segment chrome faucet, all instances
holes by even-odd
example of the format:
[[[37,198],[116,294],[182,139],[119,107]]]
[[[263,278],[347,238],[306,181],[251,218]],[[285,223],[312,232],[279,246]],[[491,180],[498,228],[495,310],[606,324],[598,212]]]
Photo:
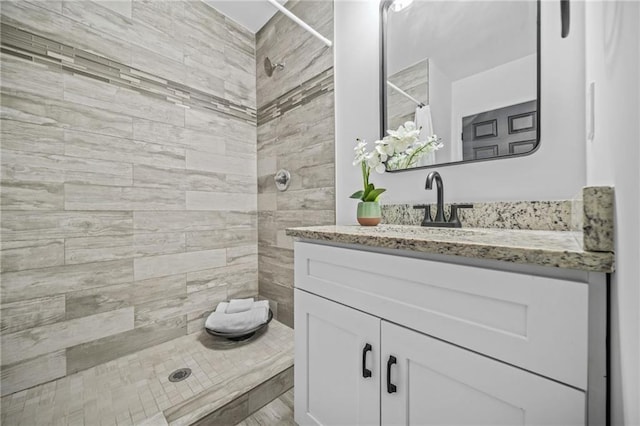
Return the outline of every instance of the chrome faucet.
[[[461,223],[458,216],[458,210],[462,208],[472,208],[473,204],[451,204],[451,211],[448,219],[445,219],[444,206],[444,188],[442,179],[439,173],[434,171],[430,173],[427,177],[425,185],[425,189],[429,190],[433,189],[433,182],[436,182],[437,195],[436,216],[432,219],[431,210],[431,205],[415,205],[414,209],[425,209],[425,215],[421,225],[423,226],[461,228]]]

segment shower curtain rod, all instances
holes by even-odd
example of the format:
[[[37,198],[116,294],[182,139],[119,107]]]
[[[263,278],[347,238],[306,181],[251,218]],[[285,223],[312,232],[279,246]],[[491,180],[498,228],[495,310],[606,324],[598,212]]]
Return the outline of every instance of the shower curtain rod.
[[[275,0],[266,0],[270,3],[284,14],[291,19],[300,26],[312,34],[319,39],[325,44],[329,47],[332,47],[333,42],[323,36],[302,20]]]
[[[421,108],[427,105],[424,104],[424,103],[418,100],[401,89],[399,87],[388,81],[387,82],[387,83],[390,87],[409,99],[415,103]]]

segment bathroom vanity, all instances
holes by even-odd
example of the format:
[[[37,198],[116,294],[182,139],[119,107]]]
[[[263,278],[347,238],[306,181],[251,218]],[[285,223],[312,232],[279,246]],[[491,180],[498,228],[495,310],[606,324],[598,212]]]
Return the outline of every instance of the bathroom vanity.
[[[613,253],[582,251],[578,233],[492,229],[428,229],[419,227],[386,225],[378,227],[331,226],[289,229],[288,235],[295,237],[295,417],[299,425],[340,424],[415,424],[557,424],[568,425],[605,424],[606,417],[606,313],[607,273],[613,270]]]

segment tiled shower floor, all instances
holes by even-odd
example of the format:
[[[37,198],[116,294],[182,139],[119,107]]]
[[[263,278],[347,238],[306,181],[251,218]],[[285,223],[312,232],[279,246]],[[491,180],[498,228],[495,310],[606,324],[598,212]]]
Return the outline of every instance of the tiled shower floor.
[[[151,425],[176,424],[190,424],[216,410],[235,404],[233,411],[238,413],[240,405],[232,402],[244,398],[242,409],[251,409],[251,394],[246,397],[248,391],[293,366],[293,330],[273,320],[265,333],[246,342],[231,342],[210,336],[203,332],[185,336],[36,387],[3,397],[1,401],[1,423],[6,426],[13,425],[134,425],[143,423]],[[192,370],[191,376],[182,382],[169,382],[168,377],[172,371],[186,367]],[[268,395],[255,395],[253,404],[259,409],[267,401]],[[265,392],[273,391],[274,386],[262,386]]]

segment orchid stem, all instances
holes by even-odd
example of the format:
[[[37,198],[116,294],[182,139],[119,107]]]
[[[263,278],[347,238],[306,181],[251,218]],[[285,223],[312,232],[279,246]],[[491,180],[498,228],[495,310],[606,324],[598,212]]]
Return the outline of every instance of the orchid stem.
[[[412,163],[415,156],[422,151],[429,147],[430,149],[431,145],[430,143],[427,143],[419,149],[413,152],[409,157],[406,163],[404,168],[406,168],[410,167]]]
[[[361,161],[363,178],[364,186],[364,191],[366,191],[368,187],[369,183],[368,181],[369,177],[369,175],[365,161]]]

